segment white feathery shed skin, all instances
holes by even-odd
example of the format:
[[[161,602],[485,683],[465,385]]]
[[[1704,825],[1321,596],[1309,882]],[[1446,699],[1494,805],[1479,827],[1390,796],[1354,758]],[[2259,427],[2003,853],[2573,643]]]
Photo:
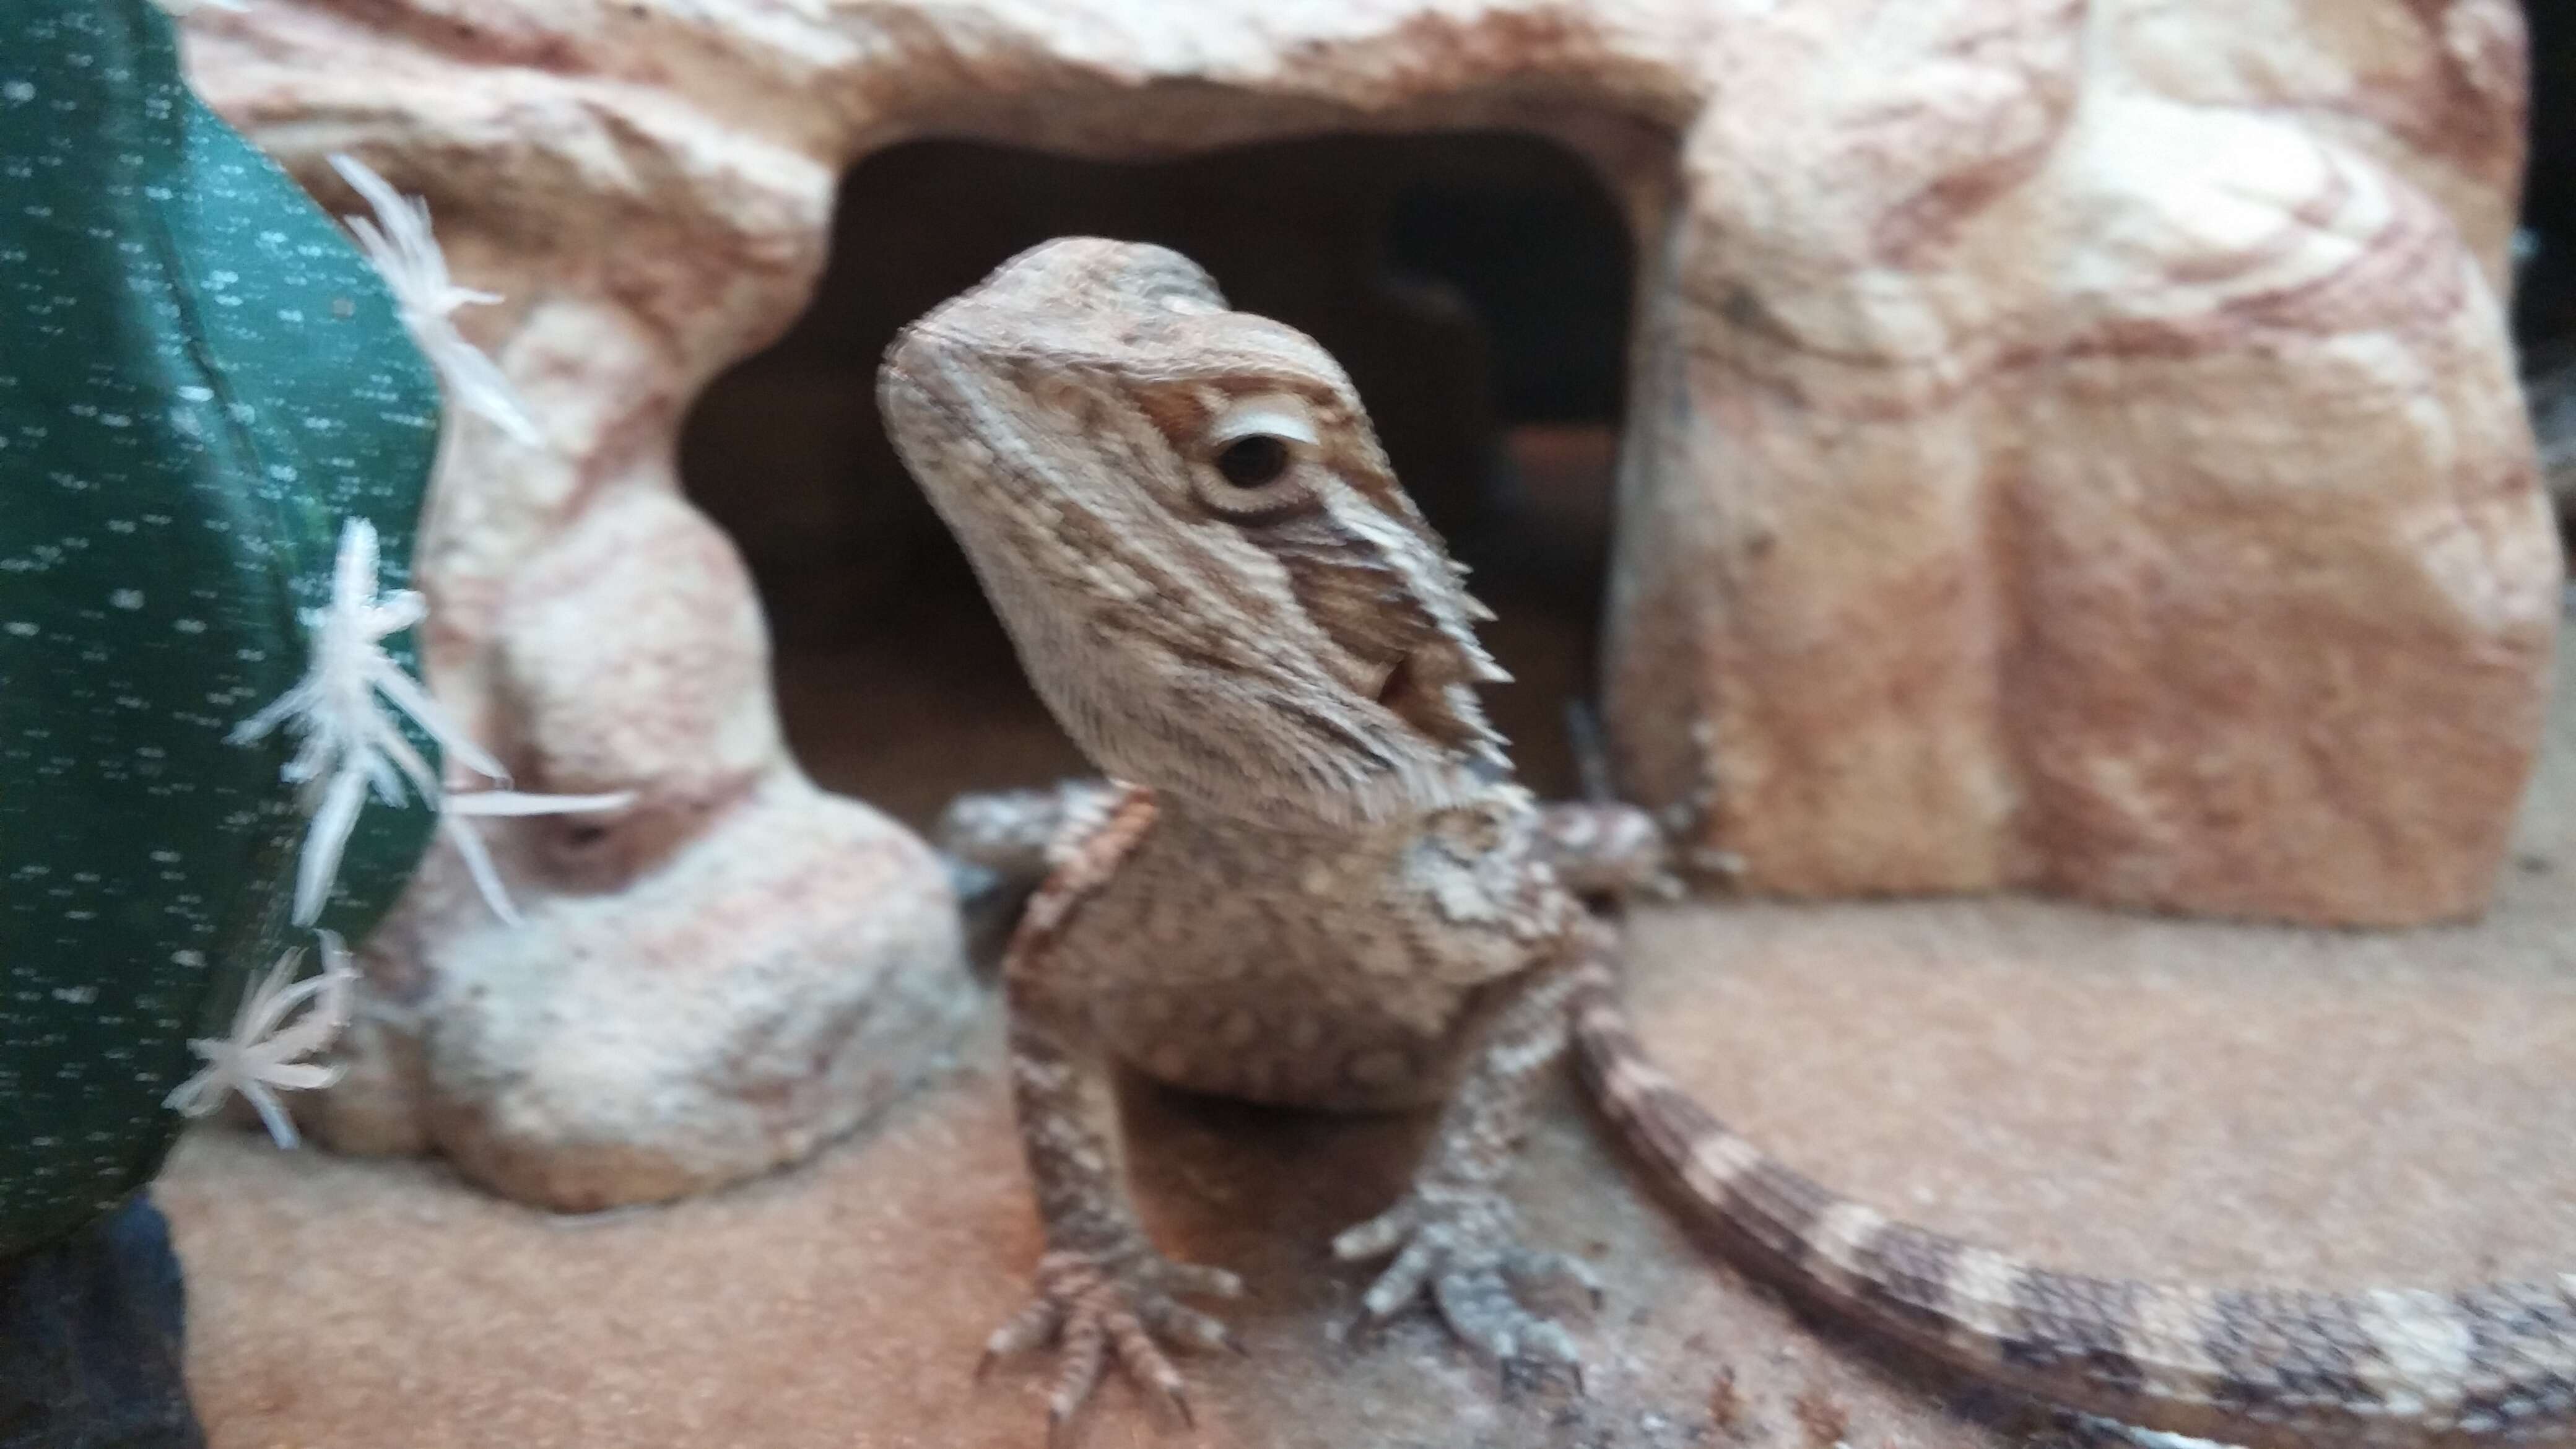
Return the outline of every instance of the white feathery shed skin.
[[[1271,320],[1231,312],[1200,268],[1157,247],[1068,238],[1028,251],[900,336],[881,373],[880,400],[900,453],[964,544],[1042,695],[1074,738],[1121,783],[959,811],[979,859],[996,870],[1047,868],[1006,959],[1015,1101],[1048,1244],[1032,1309],[993,1336],[991,1356],[1060,1341],[1065,1361],[1049,1410],[1060,1434],[1112,1354],[1187,1414],[1182,1382],[1157,1345],[1229,1343],[1222,1327],[1174,1295],[1235,1290],[1230,1274],[1166,1261],[1145,1239],[1125,1194],[1102,1064],[1113,1056],[1179,1085],[1277,1102],[1359,1111],[1441,1101],[1443,1119],[1406,1198],[1335,1242],[1341,1257],[1395,1257],[1363,1301],[1380,1316],[1426,1293],[1459,1336],[1496,1357],[1580,1362],[1572,1336],[1517,1301],[1540,1278],[1591,1279],[1580,1263],[1520,1245],[1502,1185],[1536,1083],[1570,1041],[1603,1112],[1690,1207],[1784,1285],[1929,1358],[2050,1403],[2207,1438],[2311,1448],[2576,1443],[2576,1277],[2447,1293],[2389,1289],[2355,1296],[2137,1283],[2058,1273],[1884,1217],[1786,1169],[1689,1100],[1642,1053],[1616,1001],[1608,931],[1571,896],[1646,883],[1643,821],[1618,807],[1539,807],[1514,783],[1472,690],[1500,675],[1472,637],[1481,608],[1393,478],[1343,374],[1311,340]]]

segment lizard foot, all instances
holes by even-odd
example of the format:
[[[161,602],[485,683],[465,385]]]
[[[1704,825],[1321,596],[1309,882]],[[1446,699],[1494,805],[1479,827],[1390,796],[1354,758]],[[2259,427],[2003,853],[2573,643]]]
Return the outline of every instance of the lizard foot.
[[[1362,1300],[1368,1322],[1381,1321],[1427,1290],[1443,1319],[1456,1335],[1504,1366],[1527,1358],[1562,1364],[1572,1371],[1579,1390],[1584,1363],[1573,1338],[1562,1326],[1523,1307],[1519,1294],[1554,1283],[1579,1285],[1597,1308],[1604,1294],[1599,1278],[1587,1264],[1567,1254],[1525,1247],[1519,1240],[1515,1210],[1500,1193],[1485,1187],[1447,1188],[1420,1184],[1390,1210],[1339,1235],[1332,1244],[1337,1258],[1352,1261],[1396,1255]]]
[[[1241,1280],[1224,1270],[1170,1261],[1146,1246],[1122,1252],[1053,1251],[1040,1258],[1035,1301],[990,1336],[975,1371],[979,1379],[997,1359],[1049,1343],[1061,1343],[1064,1364],[1049,1398],[1049,1449],[1065,1443],[1071,1419],[1096,1385],[1107,1360],[1113,1355],[1132,1378],[1162,1395],[1185,1425],[1194,1422],[1182,1378],[1158,1345],[1157,1338],[1194,1348],[1245,1352],[1222,1322],[1174,1301],[1175,1293],[1233,1298],[1242,1294]]]

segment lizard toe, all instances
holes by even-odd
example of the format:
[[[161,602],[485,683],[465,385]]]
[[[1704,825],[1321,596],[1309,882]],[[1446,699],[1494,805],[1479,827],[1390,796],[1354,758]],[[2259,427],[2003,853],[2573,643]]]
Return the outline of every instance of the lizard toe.
[[[1518,1240],[1515,1215],[1507,1201],[1487,1188],[1416,1189],[1392,1210],[1342,1234],[1334,1248],[1344,1258],[1396,1254],[1362,1299],[1366,1320],[1381,1320],[1427,1293],[1448,1329],[1483,1355],[1502,1364],[1532,1360],[1570,1366],[1580,1375],[1581,1355],[1570,1333],[1523,1303],[1522,1296],[1556,1284],[1573,1283],[1599,1303],[1601,1281],[1588,1265],[1570,1255],[1527,1247]]]
[[[1442,1256],[1440,1244],[1426,1237],[1417,1237],[1405,1244],[1391,1265],[1380,1274],[1362,1299],[1368,1319],[1381,1320],[1391,1315],[1418,1296],[1439,1266]]]
[[[995,1330],[989,1337],[975,1367],[974,1377],[981,1380],[996,1362],[1054,1340],[1062,1330],[1066,1315],[1064,1304],[1042,1297],[1031,1303],[1012,1319]]]
[[[1571,1370],[1580,1386],[1583,1370],[1582,1354],[1571,1334],[1561,1325],[1528,1309],[1514,1297],[1502,1267],[1482,1262],[1439,1274],[1432,1283],[1434,1300],[1441,1317],[1454,1334],[1507,1371],[1521,1364],[1552,1365]]]
[[[1337,1259],[1345,1262],[1362,1261],[1384,1256],[1393,1251],[1414,1233],[1419,1214],[1417,1201],[1410,1194],[1387,1211],[1341,1232],[1333,1239],[1332,1250]]]
[[[1157,1258],[1157,1277],[1165,1290],[1174,1294],[1234,1299],[1244,1296],[1246,1288],[1239,1276],[1222,1268]]]
[[[1163,1350],[1164,1342],[1195,1348],[1241,1349],[1221,1321],[1175,1302],[1171,1292],[1240,1293],[1240,1281],[1220,1270],[1170,1262],[1148,1247],[1133,1246],[1114,1252],[1053,1251],[1040,1260],[1036,1300],[989,1336],[976,1368],[979,1379],[996,1360],[1048,1344],[1057,1345],[1062,1361],[1048,1395],[1048,1444],[1054,1449],[1070,1444],[1074,1422],[1111,1362],[1141,1387],[1163,1400],[1185,1425],[1193,1421],[1184,1381]]]
[[[1142,1311],[1145,1322],[1156,1336],[1200,1350],[1225,1350],[1241,1355],[1244,1351],[1227,1326],[1217,1318],[1179,1304],[1160,1302],[1146,1304]]]
[[[1526,1293],[1568,1284],[1580,1289],[1593,1308],[1598,1309],[1606,1300],[1606,1290],[1600,1275],[1583,1259],[1559,1251],[1527,1248],[1518,1248],[1506,1254],[1501,1268],[1518,1291]]]

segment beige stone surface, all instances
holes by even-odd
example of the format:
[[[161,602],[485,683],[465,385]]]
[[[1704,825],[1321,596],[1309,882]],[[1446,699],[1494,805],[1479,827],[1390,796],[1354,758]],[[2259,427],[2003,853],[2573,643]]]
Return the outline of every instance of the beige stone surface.
[[[1634,924],[1632,987],[1648,1043],[1693,1093],[1795,1164],[1904,1216],[2090,1271],[2340,1287],[2563,1272],[2576,1224],[2576,688],[2566,691],[2498,908],[2479,925],[2376,934],[2179,922],[2010,898],[1925,903],[1658,907]],[[803,1166],[673,1205],[566,1218],[491,1199],[427,1164],[280,1153],[241,1133],[193,1133],[157,1187],[189,1275],[191,1380],[215,1449],[478,1449],[495,1444],[620,1449],[1037,1449],[1047,1368],[1014,1364],[968,1382],[983,1335],[1018,1306],[1039,1247],[988,1008],[959,1072]],[[1484,1372],[1417,1315],[1357,1343],[1340,1337],[1368,1275],[1330,1261],[1328,1235],[1392,1200],[1427,1124],[1262,1111],[1138,1088],[1126,1103],[1141,1212],[1168,1249],[1243,1271],[1253,1295],[1230,1312],[1253,1356],[1192,1364],[1201,1431],[1159,1428],[1126,1385],[1106,1386],[1079,1445],[1292,1449],[1828,1449],[1974,1449],[2029,1441],[2004,1405],[1925,1379],[1797,1317],[1675,1226],[1567,1087],[1553,1097],[1514,1183],[1536,1237],[1589,1253],[1608,1277],[1608,1309],[1576,1325],[1593,1363],[1591,1397]],[[1710,1414],[1721,1376],[1735,1387],[1729,1426]]]
[[[876,1114],[933,1069],[954,1045],[972,998],[959,970],[955,908],[921,845],[866,808],[785,780],[742,806],[630,892],[556,903],[525,926],[443,935],[425,957],[439,992],[421,1004],[425,1114],[434,1143],[469,1177],[512,1198],[576,1212],[683,1195],[792,1163]]]
[[[511,578],[489,649],[493,698],[485,733],[528,789],[635,791],[636,803],[616,813],[478,820],[525,921],[505,924],[476,895],[452,851],[434,849],[412,889],[363,953],[368,982],[342,1082],[289,1104],[319,1142],[350,1153],[441,1153],[477,1184],[518,1201],[581,1212],[705,1191],[796,1161],[882,1111],[951,1052],[973,1002],[946,870],[918,837],[867,805],[820,791],[785,756],[768,684],[768,652],[746,579],[725,537],[666,490],[631,487],[592,500]]]
[[[855,158],[913,134],[963,135],[1102,156],[1147,156],[1322,129],[1522,128],[1557,139],[1596,165],[1626,203],[1644,259],[1608,637],[1607,710],[1627,790],[1669,811],[1706,865],[1755,890],[1814,896],[2021,886],[2177,911],[2354,924],[2470,915],[2489,898],[2536,735],[2559,572],[2497,305],[2520,160],[2524,41],[2512,0],[1947,0],[1728,5],[1696,0],[1403,0],[775,5],[735,0],[266,0],[190,17],[192,73],[217,105],[335,200],[320,158],[345,146],[432,202],[463,279],[511,298],[466,320],[536,405],[547,441],[531,451],[474,428],[457,445],[420,563],[437,615],[436,686],[505,734],[520,725],[500,677],[519,576],[606,497],[669,491],[680,413],[713,374],[788,325],[820,269],[835,177]]]
[[[949,1059],[976,997],[964,970],[958,918],[944,870],[916,836],[863,804],[822,793],[793,771],[770,772],[707,827],[608,891],[521,892],[522,924],[473,915],[480,903],[449,869],[436,869],[369,951],[362,1014],[341,1047],[349,1072],[330,1090],[297,1095],[288,1106],[318,1143],[357,1155],[440,1153],[478,1185],[518,1201],[574,1212],[666,1199],[737,1182],[800,1158],[876,1116]]]
[[[1668,285],[1696,303],[1643,341],[1639,405],[1690,406],[1688,423],[1630,433],[1609,693],[1631,779],[1652,799],[1705,791],[1709,837],[1756,887],[1805,894],[2030,884],[2100,900],[2216,914],[2384,924],[2471,912],[2487,898],[2535,735],[2558,577],[2495,301],[2523,104],[2516,18],[2505,5],[1958,5],[1885,10],[1868,26],[1830,5],[1782,7],[1726,54],[1714,101],[1682,146],[1686,201],[1664,260]]]

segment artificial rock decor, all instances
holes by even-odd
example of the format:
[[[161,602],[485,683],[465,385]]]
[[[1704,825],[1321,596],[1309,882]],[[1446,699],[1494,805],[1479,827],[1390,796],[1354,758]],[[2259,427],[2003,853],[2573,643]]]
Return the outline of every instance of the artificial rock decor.
[[[346,1079],[296,1105],[321,1141],[347,1151],[443,1153],[474,1180],[514,1198],[578,1212],[685,1195],[791,1163],[871,1117],[942,1060],[973,1006],[948,879],[926,845],[868,806],[822,793],[786,758],[770,706],[765,651],[749,584],[723,537],[668,490],[625,483],[584,499],[514,574],[481,647],[491,666],[486,714],[514,767],[545,782],[628,780],[640,803],[619,814],[477,823],[510,874],[522,922],[497,920],[448,853],[435,853],[369,948],[372,1008],[360,1014]]]
[[[757,811],[857,810],[797,789],[770,716],[759,627],[718,535],[677,500],[672,440],[696,390],[795,318],[823,264],[835,180],[863,154],[926,133],[1132,158],[1314,131],[1510,127],[1550,136],[1594,164],[1628,207],[1642,255],[1607,643],[1607,716],[1624,792],[1668,812],[1703,863],[1755,891],[1819,895],[2032,886],[2119,905],[2324,923],[2396,925],[2475,913],[2488,898],[2538,734],[2561,572],[2498,303],[2520,159],[2525,46],[2512,0],[2164,1],[1609,0],[1605,3],[887,0],[808,8],[714,0],[261,0],[190,17],[192,73],[213,102],[330,198],[324,154],[346,148],[431,202],[461,280],[509,298],[465,317],[545,422],[537,450],[473,431],[454,448],[415,568],[433,603],[432,679],[543,790],[638,789],[645,803],[603,843],[566,820],[516,825],[520,867],[593,912],[657,869],[652,930],[689,931],[686,892],[723,875],[655,864],[758,848]],[[479,906],[429,882],[377,952],[395,980],[464,952]],[[787,891],[776,908],[814,913],[811,940],[938,897],[930,862],[889,843],[879,899]],[[646,625],[700,648],[686,691],[587,654]],[[569,553],[614,510],[654,545]],[[700,559],[672,583],[655,550]],[[926,926],[896,953],[948,949]]]

